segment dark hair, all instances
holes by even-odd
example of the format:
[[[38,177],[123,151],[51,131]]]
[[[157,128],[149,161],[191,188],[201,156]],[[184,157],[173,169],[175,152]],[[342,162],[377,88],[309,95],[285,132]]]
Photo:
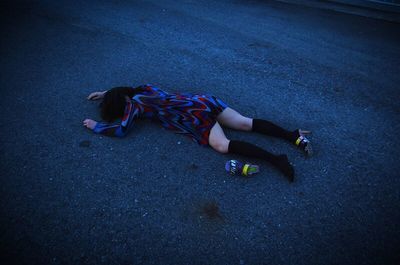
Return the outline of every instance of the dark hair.
[[[103,100],[100,104],[101,111],[101,115],[102,119],[108,122],[112,122],[119,118],[123,117],[126,104],[125,95],[130,98],[144,90],[140,87],[135,88],[129,87],[114,87],[106,92],[103,98]]]

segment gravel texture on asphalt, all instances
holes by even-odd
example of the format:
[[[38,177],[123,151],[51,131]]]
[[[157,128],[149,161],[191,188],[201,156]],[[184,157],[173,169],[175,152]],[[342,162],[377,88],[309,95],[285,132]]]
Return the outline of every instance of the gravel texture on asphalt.
[[[400,187],[399,142],[400,122],[400,25],[389,22],[270,1],[161,1],[35,1],[1,3],[1,80],[0,113],[1,129],[0,242],[3,264],[355,264],[399,264],[400,260]],[[284,141],[256,134],[226,130],[228,138],[249,141],[275,153],[286,153],[296,169],[296,181],[292,184],[268,164],[236,156],[219,154],[211,149],[199,146],[188,138],[165,130],[155,122],[139,121],[127,137],[118,139],[93,134],[81,125],[84,118],[99,119],[98,103],[86,100],[88,93],[122,85],[139,85],[149,82],[167,91],[206,92],[218,96],[243,115],[271,120],[291,130],[299,128],[312,130],[315,155],[307,160],[299,150]],[[261,172],[251,179],[229,176],[223,167],[230,158],[260,164]]]

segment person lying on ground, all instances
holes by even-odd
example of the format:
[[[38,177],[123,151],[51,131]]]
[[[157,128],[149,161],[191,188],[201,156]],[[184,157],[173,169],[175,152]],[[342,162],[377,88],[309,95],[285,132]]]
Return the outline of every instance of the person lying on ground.
[[[243,156],[261,159],[270,163],[283,173],[292,183],[294,179],[294,168],[290,163],[286,154],[276,155],[248,142],[228,139],[225,135],[222,126],[238,130],[255,132],[284,139],[296,145],[308,155],[312,153],[310,141],[305,136],[311,132],[299,129],[293,131],[289,131],[267,120],[251,118],[242,115],[230,107],[222,100],[212,95],[184,93],[168,93],[155,86],[149,84],[136,87],[115,87],[107,91],[90,93],[88,100],[97,100],[102,99],[100,106],[102,119],[107,122],[98,122],[91,119],[85,119],[82,124],[93,132],[106,135],[121,137],[125,136],[135,123],[138,118],[154,118],[161,122],[163,127],[188,136],[200,145],[205,146],[210,146],[219,153],[227,154],[227,153],[243,155]],[[111,124],[118,119],[122,119],[120,124]]]

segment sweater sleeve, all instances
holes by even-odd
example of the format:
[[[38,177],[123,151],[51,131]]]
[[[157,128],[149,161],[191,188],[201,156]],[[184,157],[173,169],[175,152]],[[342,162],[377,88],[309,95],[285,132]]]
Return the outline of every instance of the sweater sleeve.
[[[128,102],[125,108],[124,115],[120,124],[113,124],[115,125],[104,123],[98,122],[93,130],[95,133],[102,134],[109,136],[124,137],[128,132],[128,131],[132,126],[139,115],[139,108],[132,103],[133,102]]]

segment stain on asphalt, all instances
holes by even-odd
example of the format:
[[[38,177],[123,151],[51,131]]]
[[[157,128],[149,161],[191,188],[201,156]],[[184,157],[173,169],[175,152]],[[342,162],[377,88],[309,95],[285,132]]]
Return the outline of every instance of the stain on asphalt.
[[[200,210],[201,215],[205,217],[209,220],[224,220],[224,218],[220,212],[219,206],[217,202],[213,201],[209,201],[202,204]]]
[[[225,224],[227,219],[221,212],[218,202],[213,199],[196,199],[190,203],[183,208],[181,214],[182,221],[192,223],[190,222],[194,222],[201,226],[204,229],[208,231],[220,228],[220,225]]]
[[[79,145],[81,147],[90,147],[91,142],[87,140],[84,140],[80,142]]]
[[[196,163],[192,163],[189,165],[189,169],[193,170],[197,170],[199,168],[198,165],[194,164]]]

